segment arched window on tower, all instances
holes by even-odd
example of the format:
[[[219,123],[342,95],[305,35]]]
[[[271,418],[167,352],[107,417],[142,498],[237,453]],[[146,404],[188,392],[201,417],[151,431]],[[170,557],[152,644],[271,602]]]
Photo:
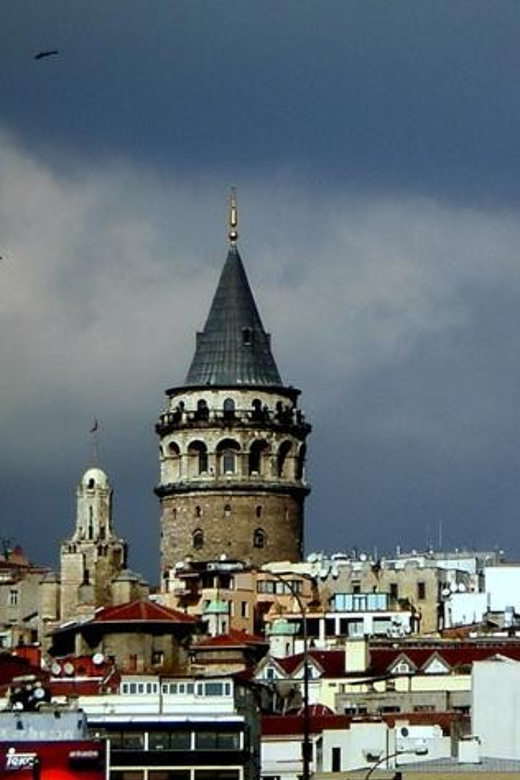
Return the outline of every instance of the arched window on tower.
[[[231,398],[225,398],[223,406],[223,412],[224,420],[230,422],[235,419],[235,401]]]
[[[252,401],[252,406],[251,419],[256,422],[264,422],[266,418],[266,411],[262,407],[262,403],[260,399],[257,398]]]
[[[193,476],[207,474],[208,470],[208,453],[206,444],[201,441],[193,441],[188,448],[188,453],[190,457],[190,475]]]
[[[296,470],[295,477],[299,480],[303,479],[306,454],[306,445],[302,444],[299,451],[298,456],[296,463]]]
[[[254,531],[253,538],[253,546],[258,549],[263,549],[266,544],[266,535],[263,529],[258,528]]]
[[[220,475],[229,475],[236,474],[238,470],[237,464],[240,447],[238,443],[231,439],[226,439],[218,444],[217,448],[218,470]]]
[[[179,479],[181,475],[181,458],[179,445],[175,441],[171,441],[168,445],[167,451],[168,457],[168,472],[171,476],[172,479]]]
[[[95,480],[92,478],[90,478],[87,485],[88,489],[94,489],[95,485]]]
[[[269,446],[266,440],[255,440],[250,447],[249,456],[249,475],[260,475],[265,473],[264,465],[269,453]]]
[[[193,549],[197,550],[201,550],[204,545],[204,534],[202,529],[197,529],[193,532],[192,539],[192,543]]]
[[[286,440],[281,443],[278,451],[277,462],[277,476],[281,478],[288,476],[287,470],[287,466],[288,456],[290,451],[292,447],[292,443]]]
[[[207,403],[204,399],[200,399],[197,403],[197,408],[195,414],[195,421],[207,421],[209,418],[209,411]]]

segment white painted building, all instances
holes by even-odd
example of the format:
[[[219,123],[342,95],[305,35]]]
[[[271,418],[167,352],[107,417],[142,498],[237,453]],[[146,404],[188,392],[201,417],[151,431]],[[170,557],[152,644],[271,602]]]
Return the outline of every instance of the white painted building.
[[[520,760],[520,662],[497,655],[494,659],[474,663],[472,673],[472,732],[480,741],[482,755],[488,757]]]
[[[520,565],[499,565],[501,566],[485,567],[485,586],[488,602],[488,609],[493,612],[502,612],[506,611],[508,607],[512,607],[517,613],[520,612]]]

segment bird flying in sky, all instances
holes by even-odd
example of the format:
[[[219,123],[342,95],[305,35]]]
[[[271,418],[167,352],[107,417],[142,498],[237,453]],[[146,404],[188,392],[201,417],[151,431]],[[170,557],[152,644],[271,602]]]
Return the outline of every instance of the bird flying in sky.
[[[40,51],[34,55],[34,59],[37,60],[43,59],[49,57],[58,55],[58,50],[42,50],[44,51]]]

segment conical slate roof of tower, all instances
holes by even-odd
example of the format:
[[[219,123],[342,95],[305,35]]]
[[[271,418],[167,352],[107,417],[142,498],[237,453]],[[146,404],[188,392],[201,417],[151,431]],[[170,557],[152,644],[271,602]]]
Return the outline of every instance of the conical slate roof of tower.
[[[226,386],[245,385],[282,386],[282,381],[271,351],[270,336],[265,332],[236,243],[236,232],[230,232],[231,243],[204,329],[197,334],[196,351],[186,379],[186,385],[209,385]]]

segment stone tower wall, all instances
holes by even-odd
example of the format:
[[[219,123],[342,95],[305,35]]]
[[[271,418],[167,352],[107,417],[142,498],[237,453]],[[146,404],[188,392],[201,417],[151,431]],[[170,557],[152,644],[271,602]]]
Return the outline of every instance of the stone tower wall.
[[[73,617],[88,606],[93,609],[111,604],[111,579],[119,574],[126,565],[126,544],[114,534],[112,523],[112,490],[105,473],[101,469],[93,468],[86,471],[78,485],[76,525],[73,536],[61,544],[61,586],[60,590],[61,602],[61,619],[66,620]]]
[[[303,511],[301,499],[288,495],[274,495],[267,493],[256,493],[252,490],[246,493],[196,493],[164,498],[162,502],[162,535],[161,546],[163,571],[178,562],[189,558],[196,560],[215,560],[224,554],[227,558],[243,560],[259,566],[271,560],[285,560],[295,562],[301,560],[303,551]],[[203,546],[198,550],[194,549],[193,540],[198,531],[203,533]]]
[[[305,439],[310,429],[297,407],[297,390],[253,388],[188,388],[170,391],[168,409],[161,415],[157,428],[160,438],[160,483],[156,491],[161,500],[161,569],[163,573],[180,561],[189,557],[193,560],[211,560],[223,556],[247,560],[257,566],[274,559],[300,560],[303,552],[303,505],[305,496],[309,491],[304,477]]]

